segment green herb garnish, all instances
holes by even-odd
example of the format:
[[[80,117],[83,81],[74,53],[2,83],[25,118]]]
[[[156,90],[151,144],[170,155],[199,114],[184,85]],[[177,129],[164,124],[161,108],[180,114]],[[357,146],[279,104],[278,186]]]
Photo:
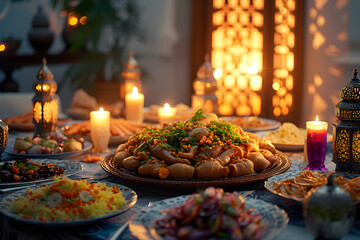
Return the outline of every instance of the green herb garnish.
[[[191,118],[191,121],[197,121],[202,119],[205,118],[205,114],[204,116],[203,111],[202,109],[198,109],[200,110],[196,111],[195,115]]]

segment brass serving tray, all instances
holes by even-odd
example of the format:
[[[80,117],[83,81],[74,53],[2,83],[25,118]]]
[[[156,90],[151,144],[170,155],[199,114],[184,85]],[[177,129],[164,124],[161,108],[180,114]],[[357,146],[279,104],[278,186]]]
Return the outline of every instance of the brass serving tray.
[[[172,178],[168,179],[158,179],[146,177],[141,176],[134,172],[131,172],[122,168],[117,167],[114,162],[114,154],[107,155],[102,161],[101,165],[104,170],[116,178],[126,181],[159,186],[181,188],[194,188],[212,186],[216,186],[220,187],[231,186],[247,185],[255,183],[261,181],[263,181],[273,176],[284,172],[289,169],[291,165],[291,161],[283,152],[277,151],[276,156],[279,159],[272,167],[261,172],[237,177],[230,177],[211,179],[176,179]]]

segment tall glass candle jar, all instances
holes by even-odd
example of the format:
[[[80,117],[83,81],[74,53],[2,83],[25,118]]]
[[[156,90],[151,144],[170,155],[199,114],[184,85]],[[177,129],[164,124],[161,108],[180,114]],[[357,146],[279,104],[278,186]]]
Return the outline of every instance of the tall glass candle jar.
[[[328,122],[318,121],[318,115],[315,121],[310,121],[306,122],[307,140],[307,150],[308,164],[306,169],[315,170],[327,170],[324,163],[326,155],[327,138]]]

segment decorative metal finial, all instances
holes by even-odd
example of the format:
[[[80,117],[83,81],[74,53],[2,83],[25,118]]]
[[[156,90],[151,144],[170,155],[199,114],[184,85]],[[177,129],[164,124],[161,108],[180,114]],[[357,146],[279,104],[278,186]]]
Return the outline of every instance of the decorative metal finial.
[[[52,71],[48,68],[47,63],[47,62],[46,58],[43,58],[42,61],[43,64],[37,75],[37,78],[40,79],[53,79],[54,77]]]
[[[210,56],[208,52],[206,55],[205,53],[205,58],[204,56],[205,61],[209,61],[210,60]]]
[[[353,72],[353,78],[357,78],[357,74],[359,73],[357,68],[355,68]]]

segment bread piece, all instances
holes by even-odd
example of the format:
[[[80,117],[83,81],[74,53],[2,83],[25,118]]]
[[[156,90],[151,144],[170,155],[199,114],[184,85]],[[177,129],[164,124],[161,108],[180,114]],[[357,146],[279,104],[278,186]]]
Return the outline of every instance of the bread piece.
[[[79,89],[75,91],[72,101],[71,106],[73,108],[79,107],[80,108],[92,109],[96,109],[97,105],[97,102],[95,98],[88,95],[83,89]]]
[[[205,179],[218,178],[227,176],[227,175],[229,171],[228,167],[223,167],[219,162],[214,160],[215,161],[205,161],[201,163],[197,166],[195,168],[196,174],[196,178]]]
[[[238,176],[244,175],[251,174],[255,172],[253,162],[247,159],[243,158],[235,161],[229,165],[229,167],[230,175],[235,177]]]
[[[271,163],[266,159],[264,157],[260,152],[251,152],[245,156],[247,157],[246,158],[250,160],[254,163],[254,167],[255,171],[263,171],[268,168],[271,167]]]
[[[195,170],[195,168],[186,164],[178,163],[166,167],[169,171],[169,176],[174,178],[178,178],[191,179],[193,178]]]

